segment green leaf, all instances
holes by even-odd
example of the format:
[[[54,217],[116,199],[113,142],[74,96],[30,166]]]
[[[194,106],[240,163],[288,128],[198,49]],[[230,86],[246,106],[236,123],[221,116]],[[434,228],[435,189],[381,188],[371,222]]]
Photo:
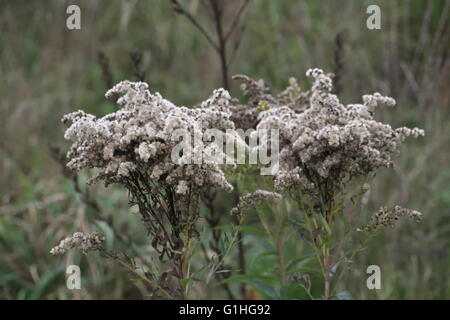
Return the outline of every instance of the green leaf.
[[[257,259],[261,259],[267,257],[274,256],[278,256],[278,252],[275,250],[266,250],[262,252],[255,258]]]
[[[296,270],[302,269],[306,264],[315,259],[317,258],[313,257],[308,257],[302,256],[304,257],[297,258],[292,260],[288,263],[287,270],[292,270],[290,269],[296,268]]]
[[[61,265],[55,269],[49,271],[43,276],[41,280],[35,287],[27,298],[33,300],[41,298],[46,289],[47,289],[57,280],[59,280],[59,276],[65,272],[65,267]]]

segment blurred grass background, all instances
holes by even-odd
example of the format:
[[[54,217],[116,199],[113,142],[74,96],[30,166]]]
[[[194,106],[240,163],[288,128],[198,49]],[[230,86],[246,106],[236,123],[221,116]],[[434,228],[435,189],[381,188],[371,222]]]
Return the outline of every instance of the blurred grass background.
[[[63,258],[50,256],[49,249],[58,241],[75,230],[90,231],[95,224],[107,234],[110,248],[121,247],[113,238],[113,230],[96,217],[95,209],[84,205],[72,183],[62,175],[60,165],[52,159],[49,145],[56,144],[67,148],[60,120],[63,114],[81,108],[98,115],[113,111],[115,106],[103,98],[107,88],[98,55],[100,50],[107,58],[114,83],[126,79],[135,80],[130,54],[136,50],[142,53],[142,67],[152,90],[179,105],[192,105],[203,100],[216,88],[221,86],[220,64],[217,56],[199,32],[184,18],[173,11],[169,1],[110,0],[47,1],[1,0],[0,6],[0,299],[141,298],[145,290],[137,283],[130,282],[126,272],[95,254],[85,256],[73,252]],[[264,78],[276,92],[286,87],[289,76],[299,77],[302,87],[308,86],[303,73],[310,67],[340,72],[340,95],[344,103],[359,102],[363,94],[377,91],[394,97],[398,103],[396,109],[380,110],[379,118],[394,125],[418,126],[426,129],[426,138],[405,143],[396,169],[379,172],[367,203],[358,217],[362,223],[380,205],[402,205],[422,211],[426,216],[421,224],[401,224],[394,230],[386,230],[370,248],[358,257],[343,286],[356,298],[407,299],[450,299],[450,178],[449,1],[440,0],[364,1],[327,1],[299,0],[271,1],[253,0],[244,15],[245,29],[240,47],[231,67],[231,74],[243,73],[255,78]],[[126,194],[116,188],[90,187],[108,220],[122,234],[132,236],[136,250],[146,250],[146,239],[138,217],[128,214]],[[64,275],[66,264],[81,264],[83,291],[66,290]],[[365,287],[366,265],[381,265],[383,290],[370,291]],[[382,9],[382,30],[366,29],[366,7],[377,3]],[[81,30],[68,31],[66,27],[66,9],[69,4],[78,4],[81,9]],[[210,29],[214,28],[199,0],[181,1]],[[249,271],[271,267],[251,258],[257,247],[249,236],[245,241],[249,256],[247,260]],[[226,1],[231,13],[238,8],[240,1]],[[238,85],[232,82],[231,93],[238,95]],[[336,54],[342,61],[342,67],[336,67]]]

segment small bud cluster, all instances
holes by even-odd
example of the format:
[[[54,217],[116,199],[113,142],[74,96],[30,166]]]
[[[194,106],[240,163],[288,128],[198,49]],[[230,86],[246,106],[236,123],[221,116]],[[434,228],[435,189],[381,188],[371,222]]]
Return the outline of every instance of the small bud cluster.
[[[244,210],[249,208],[254,207],[268,200],[279,200],[283,197],[277,193],[264,190],[257,190],[253,192],[245,195],[240,198],[237,206],[232,209],[230,213],[233,215],[241,214]]]
[[[79,249],[85,254],[90,251],[95,251],[101,248],[102,243],[105,239],[105,237],[99,233],[95,232],[90,234],[85,234],[81,232],[76,232],[70,237],[68,237],[61,241],[58,245],[51,249],[50,253],[53,255],[58,255],[63,254],[69,250],[75,248]]]
[[[393,210],[390,210],[386,207],[381,207],[377,212],[372,215],[371,219],[368,224],[360,229],[360,230],[372,233],[376,231],[380,228],[389,226],[394,227],[396,222],[401,217],[408,217],[413,219],[419,222],[422,220],[422,214],[417,211],[396,206]]]

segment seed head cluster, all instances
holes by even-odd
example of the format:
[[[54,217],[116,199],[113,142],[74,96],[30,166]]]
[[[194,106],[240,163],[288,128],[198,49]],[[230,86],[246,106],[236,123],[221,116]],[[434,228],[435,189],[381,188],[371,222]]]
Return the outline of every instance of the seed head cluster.
[[[279,200],[282,198],[281,194],[276,193],[265,190],[257,190],[247,194],[241,197],[239,201],[237,206],[232,209],[230,213],[234,215],[242,213],[243,210],[254,207],[268,200]]]
[[[394,129],[390,125],[374,120],[375,109],[380,105],[395,106],[395,100],[377,93],[370,95],[363,95],[363,104],[342,104],[336,95],[332,94],[332,75],[328,75],[319,69],[311,69],[305,74],[314,79],[310,90],[302,92],[296,80],[291,78],[289,87],[275,98],[267,93],[267,88],[245,77],[239,77],[245,81],[244,92],[249,96],[249,109],[264,106],[266,110],[258,111],[256,129],[278,129],[280,133],[280,147],[279,170],[275,178],[276,189],[284,190],[292,187],[310,193],[318,190],[321,183],[332,180],[340,183],[347,179],[367,174],[381,167],[394,167],[393,157],[398,153],[401,143],[409,136],[417,137],[425,134],[423,130],[416,128],[411,129],[405,127]]]
[[[85,234],[81,232],[76,232],[70,237],[68,237],[62,240],[58,245],[51,249],[50,253],[53,255],[58,255],[63,254],[69,250],[75,248],[79,249],[85,254],[90,251],[98,250],[101,246],[103,241],[105,240],[104,236],[97,232],[89,234]]]
[[[231,98],[226,90],[222,89],[215,90],[210,98],[202,103],[198,108],[178,107],[162,97],[159,93],[151,94],[146,83],[122,81],[106,93],[106,97],[124,95],[116,102],[124,108],[98,119],[94,115],[88,114],[81,110],[64,116],[63,123],[71,123],[65,134],[65,138],[74,141],[68,153],[69,162],[68,167],[74,170],[86,168],[97,168],[102,171],[90,181],[104,180],[108,183],[119,181],[126,177],[144,171],[149,174],[151,179],[163,183],[174,185],[177,193],[184,194],[188,191],[188,186],[199,187],[217,187],[229,191],[233,188],[227,181],[222,171],[214,161],[204,161],[198,165],[191,164],[193,155],[202,156],[221,153],[213,142],[202,140],[204,131],[211,128],[223,131],[234,128],[229,107]],[[176,146],[183,142],[184,136],[177,137],[172,134],[177,130],[187,132],[193,140],[200,140],[199,150],[190,150],[181,156],[175,164],[171,156]],[[184,143],[185,148],[192,148],[192,144]]]
[[[131,203],[137,205],[149,232],[153,237],[152,245],[162,259],[167,256],[178,269],[175,274],[182,274],[183,260],[178,252],[183,251],[188,238],[196,234],[195,225],[199,215],[198,203],[201,190],[215,188],[231,191],[233,187],[226,178],[218,160],[227,156],[212,138],[205,138],[205,131],[212,129],[223,132],[238,145],[249,147],[238,133],[239,129],[254,129],[256,133],[269,131],[280,133],[275,138],[272,134],[261,146],[269,147],[270,154],[278,156],[274,174],[274,190],[304,195],[309,199],[308,210],[320,213],[330,222],[338,204],[337,194],[345,194],[346,185],[357,177],[365,176],[382,167],[391,168],[405,138],[424,136],[424,130],[417,128],[393,128],[389,125],[375,120],[375,112],[379,106],[395,107],[395,100],[377,93],[362,96],[362,103],[344,105],[333,92],[332,74],[326,74],[320,69],[311,69],[305,74],[313,79],[311,89],[303,91],[295,78],[289,79],[289,86],[277,95],[272,95],[264,82],[240,75],[233,78],[242,81],[241,89],[248,102],[242,105],[224,89],[215,89],[210,97],[193,108],[176,106],[158,93],[151,94],[147,83],[122,81],[106,93],[106,98],[116,98],[122,109],[100,118],[80,110],[64,116],[63,122],[69,125],[64,137],[73,143],[67,155],[69,159],[68,167],[74,170],[94,167],[100,172],[89,181],[103,180],[106,184],[119,183],[127,188],[131,196]],[[399,216],[408,216],[420,220],[421,213],[398,207],[390,211],[383,207],[363,230],[372,231],[381,226],[392,225]],[[65,252],[67,248],[80,247],[85,252],[98,245],[101,239],[98,235],[93,238],[78,233],[62,242],[52,250],[53,254]],[[242,197],[231,213],[237,214],[266,200],[279,200],[280,194],[263,190],[258,190]],[[187,143],[183,135],[173,135],[179,130],[188,133],[190,138]],[[180,154],[175,162],[173,156],[174,152]]]
[[[380,228],[389,226],[394,227],[396,222],[401,217],[408,217],[413,219],[418,222],[422,220],[422,214],[419,212],[414,210],[403,208],[396,205],[394,209],[390,210],[386,207],[381,207],[377,212],[373,214],[368,224],[360,229],[360,230],[372,233],[376,231]]]

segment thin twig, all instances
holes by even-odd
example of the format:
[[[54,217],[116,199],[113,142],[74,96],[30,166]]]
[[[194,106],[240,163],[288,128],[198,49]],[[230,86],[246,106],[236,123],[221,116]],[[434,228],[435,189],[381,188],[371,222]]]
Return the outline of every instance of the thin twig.
[[[229,38],[235,30],[243,13],[245,10],[245,9],[249,3],[249,0],[244,0],[244,2],[243,2],[238,10],[238,11],[231,24],[231,26],[225,36],[225,40],[228,40]]]
[[[219,5],[218,0],[210,0],[211,6],[213,8],[214,20],[216,28],[217,35],[219,40],[219,53],[221,65],[222,77],[222,81],[224,89],[229,90],[228,64],[227,63],[227,49],[226,51],[227,42],[224,35],[223,30],[222,22],[223,12]]]
[[[205,29],[197,20],[191,13],[182,6],[181,5],[178,0],[171,0],[172,4],[174,5],[174,9],[177,13],[182,14],[187,17],[190,22],[203,34],[208,41],[214,48],[215,50],[219,52],[219,47]]]

